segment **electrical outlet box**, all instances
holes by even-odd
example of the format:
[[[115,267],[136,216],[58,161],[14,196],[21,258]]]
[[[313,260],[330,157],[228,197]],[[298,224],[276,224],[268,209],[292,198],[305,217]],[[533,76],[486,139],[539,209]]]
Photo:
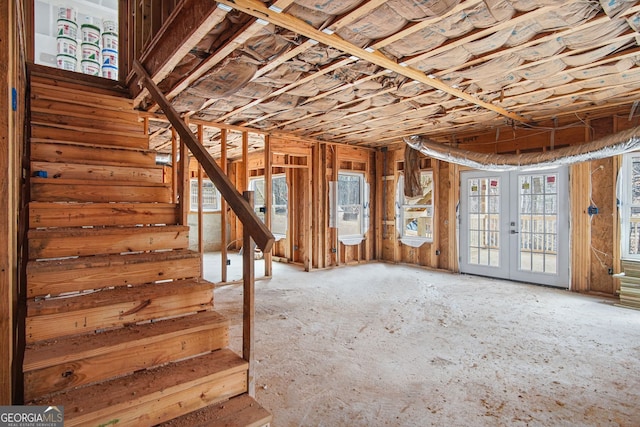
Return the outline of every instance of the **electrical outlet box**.
[[[599,213],[599,211],[598,207],[594,206],[589,206],[588,209],[588,214],[591,215],[595,215]]]

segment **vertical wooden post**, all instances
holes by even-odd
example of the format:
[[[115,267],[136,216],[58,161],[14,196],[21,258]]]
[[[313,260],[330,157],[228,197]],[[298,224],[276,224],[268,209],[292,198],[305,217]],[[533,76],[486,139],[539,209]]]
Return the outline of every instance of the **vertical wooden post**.
[[[273,202],[272,179],[272,166],[271,145],[270,136],[265,134],[264,163],[265,166],[264,171],[264,177],[265,183],[264,187],[265,207],[265,224],[270,230],[272,223],[272,210]],[[266,277],[272,277],[272,251],[270,251],[264,254],[264,273]]]
[[[201,259],[200,266],[201,272],[200,276],[203,277],[204,271],[204,247],[203,224],[204,217],[203,214],[203,189],[202,185],[203,181],[203,173],[201,164],[198,161],[198,170],[197,174],[198,184],[198,248]],[[197,134],[199,143],[203,145],[203,140],[204,136],[203,125],[199,124],[197,128]]]
[[[221,197],[221,206],[220,204],[221,211],[220,216],[221,214],[221,282],[227,282],[227,259],[228,255],[227,248],[228,243],[227,240],[227,214],[227,203],[225,199]],[[220,129],[221,147],[220,167],[225,174],[227,174],[227,133],[226,129]]]
[[[177,152],[178,148],[177,135],[175,128],[171,127],[172,161],[172,199],[173,203],[178,203],[177,193],[178,175],[178,165]]]
[[[243,167],[242,171],[243,183],[242,182],[243,187],[243,191],[248,190],[249,186],[249,170],[248,147],[248,132],[243,130],[242,135],[242,163]]]
[[[251,238],[247,227],[243,225],[243,358],[248,364],[247,389],[250,396],[255,397],[255,389],[254,370],[255,358],[253,353],[253,349],[255,341],[254,333],[255,311],[255,267],[254,262],[255,244]],[[249,205],[253,207],[254,203],[254,192],[245,190],[243,194]]]
[[[188,215],[190,208],[190,200],[186,197],[188,193],[189,179],[189,151],[186,146],[183,139],[179,137],[179,166],[178,164],[179,181],[177,186],[178,196],[178,200],[180,204],[180,225],[188,225]],[[188,127],[188,119],[185,119],[187,125]]]
[[[331,237],[332,259],[332,265],[339,265],[340,261],[340,245],[337,225],[338,223],[338,218],[335,218],[336,226],[335,228],[331,228]],[[339,148],[335,145],[331,145],[330,147],[332,151],[332,180],[336,186],[336,192],[338,193],[338,185],[339,165],[338,156]],[[339,202],[339,197],[336,197],[335,203],[338,204]],[[334,210],[336,210],[334,206]]]
[[[440,161],[436,159],[431,159],[432,175],[432,203],[433,207],[432,230],[433,240],[430,248],[430,267],[438,268],[440,267],[439,263],[440,245],[440,220],[439,209],[437,209],[439,197],[440,197],[439,185],[440,181]]]
[[[320,157],[319,164],[319,183],[318,188],[319,192],[318,199],[318,207],[320,223],[317,238],[319,240],[318,257],[319,263],[317,268],[325,268],[327,264],[327,235],[329,230],[328,226],[329,222],[328,195],[327,170],[327,144],[322,142],[319,152]]]
[[[570,170],[571,177],[570,182],[570,198],[572,223],[570,232],[571,236],[570,240],[571,244],[571,290],[579,292],[584,292],[588,291],[590,287],[591,241],[591,224],[587,210],[590,203],[589,184],[591,176],[589,161],[571,165]]]
[[[375,151],[375,169],[374,186],[372,194],[375,194],[373,205],[371,222],[373,223],[374,231],[374,259],[378,260],[382,260],[383,256],[382,246],[383,244],[383,232],[386,224],[383,224],[383,209],[387,208],[383,205],[383,201],[387,202],[383,196],[383,183],[385,178],[385,172],[383,169],[383,161],[385,153],[379,150]]]
[[[443,267],[455,272],[459,272],[458,252],[457,245],[456,232],[458,226],[457,221],[457,214],[456,209],[460,196],[460,190],[459,165],[449,162],[448,167],[449,193],[448,191],[448,244],[447,250],[448,258],[448,265]]]
[[[302,193],[303,218],[302,227],[303,232],[301,236],[304,242],[304,250],[303,259],[304,269],[308,272],[312,270],[312,254],[313,256],[312,239],[313,232],[312,225],[312,192],[311,171],[310,167],[299,170],[302,176],[302,182],[305,187]]]

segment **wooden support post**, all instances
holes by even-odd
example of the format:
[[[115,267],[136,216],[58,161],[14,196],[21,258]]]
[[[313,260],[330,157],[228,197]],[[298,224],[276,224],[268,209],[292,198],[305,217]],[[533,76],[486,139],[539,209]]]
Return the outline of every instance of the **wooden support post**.
[[[243,358],[248,364],[247,389],[250,396],[255,397],[255,387],[254,372],[255,358],[253,351],[255,340],[254,333],[255,311],[255,267],[254,263],[255,245],[251,237],[246,225],[244,225],[243,236]],[[246,190],[243,194],[249,205],[253,207],[254,201],[254,193]]]
[[[374,259],[378,260],[382,260],[383,256],[383,231],[385,226],[382,222],[384,205],[382,201],[386,201],[383,195],[383,180],[386,172],[383,169],[383,161],[385,153],[379,150],[375,152],[375,172],[374,185],[375,185],[373,194],[375,194],[372,213],[374,214],[372,220],[374,227]]]
[[[249,190],[249,173],[248,144],[248,132],[243,130],[242,135],[242,163],[243,167],[242,171],[243,183],[242,181],[243,190]]]
[[[430,247],[430,267],[439,268],[440,240],[440,218],[439,209],[434,208],[438,206],[438,202],[440,195],[439,187],[440,179],[440,161],[436,159],[431,159],[432,173],[432,203],[434,207],[433,211],[432,228],[433,241]]]
[[[340,245],[337,225],[338,223],[338,218],[335,218],[336,226],[335,228],[331,228],[331,237],[332,259],[332,265],[339,265],[340,261]],[[338,187],[339,163],[338,159],[339,155],[339,148],[335,145],[331,145],[330,147],[332,151],[332,180],[336,186],[336,192],[338,192]],[[338,202],[338,197],[336,197],[336,205]],[[334,211],[338,211],[337,210],[334,206]]]
[[[312,222],[312,191],[311,172],[310,168],[301,169],[301,174],[303,179],[302,182],[305,187],[302,194],[303,202],[303,222],[302,220],[303,230],[302,237],[304,244],[303,262],[305,270],[308,272],[312,270],[312,257],[313,253],[312,244],[313,239],[312,238],[313,233]]]
[[[221,200],[221,281],[226,283],[227,279],[228,265],[227,267],[228,250],[227,227],[228,221],[227,202],[223,197]],[[222,171],[226,176],[227,172],[227,129],[220,129],[221,146],[220,165]]]
[[[590,288],[591,242],[591,222],[587,211],[590,204],[590,198],[589,185],[591,176],[590,165],[589,161],[571,165],[570,170],[571,177],[570,182],[570,198],[572,223],[570,240],[571,244],[571,290],[579,292],[587,292]]]
[[[172,199],[173,203],[178,203],[178,192],[177,188],[178,178],[178,171],[177,152],[178,148],[177,135],[176,131],[174,127],[172,127],[171,130],[172,166]]]
[[[448,196],[448,244],[447,248],[448,260],[448,265],[443,267],[454,272],[459,272],[458,252],[456,235],[457,225],[457,216],[456,207],[460,198],[460,182],[459,165],[449,162],[448,167],[449,193]]]
[[[189,182],[189,152],[186,146],[183,138],[179,138],[179,166],[178,170],[179,176],[179,180],[177,188],[178,190],[178,200],[180,205],[179,218],[181,225],[188,225],[188,215],[190,208],[190,200],[187,198]]]
[[[197,174],[198,184],[198,249],[200,254],[201,260],[201,272],[200,276],[203,277],[204,271],[204,247],[203,224],[204,217],[203,212],[203,192],[202,188],[203,176],[202,166],[198,162],[198,170]],[[198,135],[197,133],[199,143],[203,144],[204,131],[203,130],[203,125],[199,124],[197,128]]]
[[[265,168],[264,177],[265,183],[264,187],[265,207],[265,224],[270,230],[272,223],[273,190],[272,185],[272,167],[271,144],[269,135],[265,135],[264,162]],[[264,273],[266,277],[272,277],[272,267],[273,263],[271,251],[264,253]]]

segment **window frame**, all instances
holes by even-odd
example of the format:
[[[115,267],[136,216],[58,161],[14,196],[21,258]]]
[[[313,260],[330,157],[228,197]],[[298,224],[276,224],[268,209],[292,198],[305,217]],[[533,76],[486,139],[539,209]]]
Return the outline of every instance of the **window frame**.
[[[640,210],[640,204],[633,204],[633,181],[634,173],[633,169],[634,157],[640,164],[640,151],[623,154],[622,168],[619,174],[620,186],[619,202],[620,206],[620,235],[621,255],[622,259],[626,259],[640,261],[640,241],[636,249],[637,253],[630,253],[630,245],[631,241],[630,237],[631,227],[631,211],[633,208]],[[640,233],[640,221],[633,221],[639,224],[635,225],[636,233]],[[640,180],[640,171],[637,172],[638,179]]]
[[[420,170],[421,180],[423,175],[429,175],[431,178],[431,189],[432,195],[430,204],[414,204],[408,203],[404,191],[404,187],[405,181],[404,172],[400,172],[398,185],[399,199],[398,214],[399,236],[403,243],[415,246],[425,243],[433,243],[435,231],[435,217],[434,213],[435,207],[435,188],[434,173],[432,169]],[[416,208],[426,208],[427,212],[426,218],[430,218],[430,233],[431,237],[425,236],[410,235],[406,234],[405,216],[408,209],[413,209]],[[424,186],[423,193],[424,195]]]
[[[365,210],[368,205],[368,201],[364,200],[365,196],[366,176],[364,172],[352,171],[338,171],[338,175],[336,183],[336,200],[335,198],[336,225],[339,239],[351,243],[350,239],[363,239],[367,231],[366,229]],[[353,204],[340,204],[340,176],[350,176],[359,178],[360,185],[359,194],[360,203],[357,205],[358,211],[360,229],[359,233],[351,233],[347,234],[341,233],[341,229],[340,225],[344,218],[345,210],[340,211],[341,206],[350,207],[357,206]]]
[[[217,188],[210,179],[202,179],[203,201],[203,207],[202,212],[206,212],[208,213],[221,211],[221,195]],[[190,181],[189,195],[190,207],[190,212],[198,212],[199,208],[198,197],[198,179],[191,178]],[[208,206],[208,204],[204,202],[205,194],[205,190],[209,189],[213,190],[214,206],[212,207]]]
[[[271,230],[270,230],[276,239],[279,240],[286,237],[289,227],[289,209],[288,205],[289,201],[289,190],[285,173],[280,173],[276,174],[272,174],[271,178],[272,182],[271,189]],[[273,196],[274,187],[273,182],[277,179],[284,179],[287,192],[287,203],[284,205],[274,203],[274,194]],[[284,234],[273,230],[273,220],[276,214],[276,209],[285,207],[286,216]],[[260,182],[264,183],[262,188],[264,189],[265,177],[264,175],[260,176],[250,177],[249,182],[249,190],[256,192],[256,183]],[[259,210],[262,208],[263,212],[256,212],[264,223],[264,214],[266,211],[267,200],[264,200],[264,205],[255,205],[254,208]]]

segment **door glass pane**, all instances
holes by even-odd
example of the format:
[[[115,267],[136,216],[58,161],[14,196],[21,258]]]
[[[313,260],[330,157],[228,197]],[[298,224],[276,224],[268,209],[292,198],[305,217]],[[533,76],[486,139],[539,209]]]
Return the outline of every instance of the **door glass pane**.
[[[558,175],[554,173],[548,174],[524,175],[518,175],[519,199],[518,203],[519,209],[519,259],[518,266],[521,271],[525,271],[541,273],[557,274],[557,224],[558,216],[557,207],[558,203],[557,184]]]
[[[500,201],[501,197],[500,178],[496,177],[476,178],[468,180],[468,203],[469,207],[468,222],[469,243],[468,254],[469,264],[499,267],[500,251],[499,241],[500,237]]]

